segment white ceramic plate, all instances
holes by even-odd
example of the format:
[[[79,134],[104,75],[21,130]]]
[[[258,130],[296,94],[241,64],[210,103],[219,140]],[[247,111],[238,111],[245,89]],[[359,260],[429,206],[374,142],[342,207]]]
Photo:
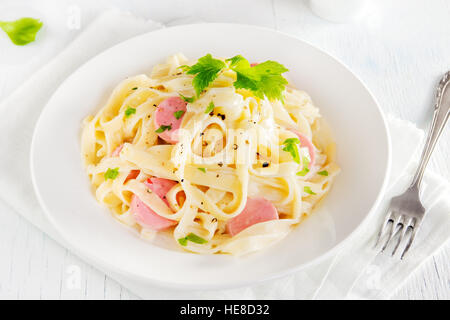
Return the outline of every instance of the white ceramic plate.
[[[343,65],[326,53],[296,38],[267,29],[231,24],[199,24],[169,28],[138,36],[113,47],[90,60],[69,77],[56,91],[42,113],[35,130],[31,152],[31,168],[37,196],[49,219],[64,238],[81,254],[105,268],[151,284],[188,289],[217,289],[245,285],[285,275],[326,257],[359,226],[379,200],[387,179],[390,160],[390,145],[386,124],[379,107],[366,87]],[[297,87],[308,92],[334,131],[338,153],[337,162],[343,169],[328,196],[320,208],[285,239],[264,251],[238,258],[226,255],[199,255],[169,250],[142,240],[133,232],[116,222],[107,210],[97,203],[82,165],[80,153],[80,128],[82,119],[98,110],[116,85],[127,76],[150,72],[152,66],[165,60],[168,55],[183,52],[188,58],[197,58],[209,52],[215,56],[228,57],[240,54],[254,61],[275,60],[290,68],[288,76]]]

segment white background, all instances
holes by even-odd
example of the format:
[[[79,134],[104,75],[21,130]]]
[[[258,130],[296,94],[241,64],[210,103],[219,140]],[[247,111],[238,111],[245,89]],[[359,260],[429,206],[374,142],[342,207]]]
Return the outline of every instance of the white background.
[[[308,9],[307,1],[297,0],[121,0],[33,0],[0,0],[0,20],[10,20],[25,16],[39,17],[44,21],[45,27],[39,32],[37,41],[25,47],[14,47],[4,34],[0,31],[0,101],[49,60],[83,30],[96,15],[106,8],[117,7],[144,18],[170,24],[181,19],[187,21],[228,22],[261,25],[298,36],[334,55],[350,67],[367,85],[374,94],[385,111],[416,123],[418,127],[426,128],[431,118],[434,89],[440,76],[450,69],[450,0],[369,0],[366,15],[360,20],[345,24],[334,24],[317,17]],[[132,293],[73,255],[19,216],[0,211],[0,298],[65,299],[125,299],[136,298]],[[412,299],[450,299],[450,247],[448,244],[420,267],[395,294],[393,298]],[[446,129],[428,167],[450,179],[450,131]],[[324,87],[338,84],[324,82]],[[79,276],[81,282],[73,282]]]

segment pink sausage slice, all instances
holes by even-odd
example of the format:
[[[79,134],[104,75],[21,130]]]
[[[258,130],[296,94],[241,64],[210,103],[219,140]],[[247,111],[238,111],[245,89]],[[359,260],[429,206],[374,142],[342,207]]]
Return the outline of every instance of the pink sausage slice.
[[[121,151],[123,148],[124,144],[119,145],[116,149],[115,148],[111,154],[111,157],[117,157],[119,156]]]
[[[160,133],[158,133],[159,137],[172,144],[178,143],[177,130],[180,128],[185,111],[186,113],[186,108],[187,102],[177,96],[178,97],[170,97],[164,100],[158,105],[154,118],[155,128],[158,129],[162,126],[169,126],[172,128],[168,131],[167,129]],[[178,111],[184,111],[183,115],[177,120],[174,113]]]
[[[267,221],[274,220],[278,220],[278,213],[276,209],[272,203],[266,199],[261,197],[256,198],[248,198],[246,205],[243,211],[238,215],[228,221],[226,227],[227,232],[232,236],[233,236],[239,233],[243,230],[255,224]]]
[[[146,180],[144,183],[148,188],[154,192],[168,205],[168,203],[166,199],[166,195],[172,187],[176,185],[177,184],[175,181],[162,178],[153,177]]]
[[[151,229],[156,231],[160,231],[168,228],[176,224],[178,222],[171,220],[167,219],[158,215],[141,201],[136,195],[132,195],[131,208],[135,218],[138,222],[143,224]]]
[[[310,160],[309,169],[310,167],[311,169],[315,162],[315,148],[311,141],[304,135],[294,130],[290,130],[293,132],[299,137],[301,147],[307,147],[310,155]]]
[[[146,205],[136,195],[132,195],[131,210],[134,215],[136,220],[140,223],[145,225],[151,229],[156,231],[160,231],[168,228],[177,224],[177,221],[172,220],[165,218],[161,216],[156,213]],[[148,188],[154,192],[167,204],[169,204],[165,198],[166,193],[177,183],[175,181],[159,178],[151,178],[144,182],[144,183]]]

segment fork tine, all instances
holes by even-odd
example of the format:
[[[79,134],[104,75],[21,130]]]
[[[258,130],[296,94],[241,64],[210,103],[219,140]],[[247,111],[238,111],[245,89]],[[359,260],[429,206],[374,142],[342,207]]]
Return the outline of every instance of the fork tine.
[[[381,252],[385,252],[384,251],[390,242],[393,237],[395,236],[399,229],[397,229],[397,227],[401,219],[401,217],[400,215],[390,220],[392,220],[392,223],[388,238],[385,243],[381,250]]]
[[[376,242],[374,246],[374,248],[376,248],[383,235],[386,228],[390,221],[392,221],[392,218],[393,214],[391,210],[387,215],[386,214],[385,220],[380,228],[379,233],[378,233]]]
[[[403,259],[404,257],[410,248],[414,240],[418,227],[415,226],[418,226],[416,223],[413,225],[408,226],[411,228],[411,235],[409,240],[402,254],[400,259],[404,260]]]
[[[385,243],[384,242],[384,246],[381,248],[381,252],[383,252],[386,248],[389,243],[389,241],[391,241],[392,236],[394,233],[395,228],[395,224],[394,219],[393,221],[392,219],[388,221],[392,222],[389,230],[389,234],[387,239]]]
[[[396,245],[393,251],[391,256],[394,256],[397,250],[405,235],[407,231],[410,226],[411,220],[411,218],[406,219],[405,217],[402,217],[402,221],[400,221],[401,225],[401,234],[400,234]]]

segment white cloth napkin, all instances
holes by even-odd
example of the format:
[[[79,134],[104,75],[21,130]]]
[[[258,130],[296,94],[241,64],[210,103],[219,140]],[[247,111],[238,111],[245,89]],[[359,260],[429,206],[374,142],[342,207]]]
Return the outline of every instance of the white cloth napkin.
[[[378,255],[372,248],[374,235],[384,215],[387,202],[392,196],[403,190],[410,180],[413,166],[411,161],[416,155],[424,133],[411,124],[397,119],[389,118],[389,124],[392,136],[393,156],[392,173],[389,190],[378,210],[374,212],[357,234],[353,236],[336,256],[290,276],[264,283],[256,286],[223,291],[205,291],[199,292],[171,290],[142,284],[101,268],[105,273],[142,298],[153,299],[302,299],[323,298],[327,299],[358,298],[387,298],[392,295],[397,287],[428,257],[448,240],[450,233],[450,188],[449,183],[431,172],[426,173],[424,182],[423,199],[428,212],[411,254],[402,262],[392,259],[386,255]],[[66,247],[73,250],[56,232],[47,220],[36,199],[30,178],[29,165],[29,151],[34,125],[42,109],[51,95],[62,81],[88,59],[109,47],[133,36],[163,27],[160,23],[146,21],[116,10],[109,10],[99,16],[86,30],[52,61],[36,73],[32,77],[0,104],[0,112],[9,116],[0,118],[0,149],[2,153],[0,160],[0,209],[18,213]],[[96,263],[85,259],[82,253],[75,252],[81,257],[94,265]]]

